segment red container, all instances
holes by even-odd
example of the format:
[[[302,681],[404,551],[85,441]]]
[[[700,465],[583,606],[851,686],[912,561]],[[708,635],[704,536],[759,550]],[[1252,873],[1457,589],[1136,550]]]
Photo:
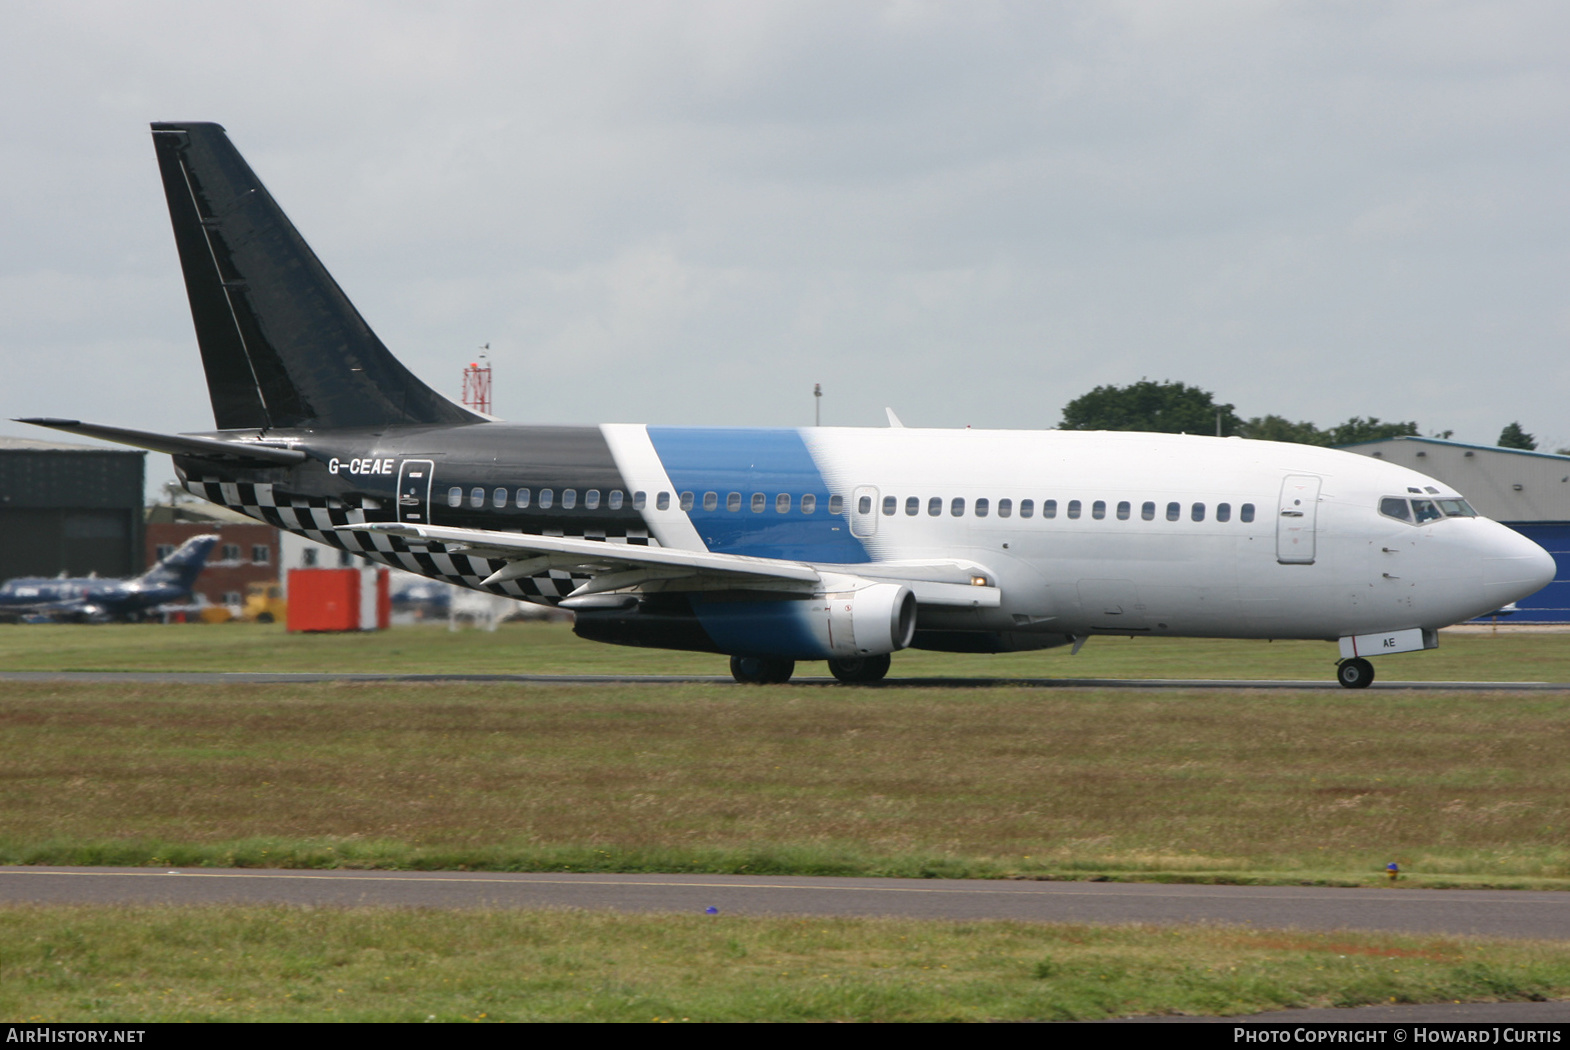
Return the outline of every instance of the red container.
[[[390,621],[390,595],[387,569],[347,569],[293,569],[288,573],[287,626],[288,631],[343,631],[385,629]]]

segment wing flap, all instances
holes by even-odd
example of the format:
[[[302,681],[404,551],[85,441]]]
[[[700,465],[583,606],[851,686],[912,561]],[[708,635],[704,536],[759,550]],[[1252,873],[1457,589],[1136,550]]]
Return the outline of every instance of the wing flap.
[[[463,552],[515,562],[545,558],[550,561],[544,568],[584,568],[596,572],[613,572],[620,568],[669,568],[704,573],[817,584],[820,578],[818,571],[801,563],[708,552],[612,543],[596,540],[434,526],[379,523],[338,526],[339,531],[375,532],[462,546]],[[544,570],[521,566],[518,576]]]

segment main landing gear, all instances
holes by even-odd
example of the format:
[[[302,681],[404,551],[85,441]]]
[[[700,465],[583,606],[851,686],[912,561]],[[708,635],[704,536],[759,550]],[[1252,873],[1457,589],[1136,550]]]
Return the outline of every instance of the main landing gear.
[[[734,680],[744,684],[778,684],[788,682],[794,673],[795,662],[789,659],[741,656],[730,657],[730,669]],[[890,655],[883,655],[828,660],[829,669],[836,679],[845,684],[867,684],[881,681],[887,674],[891,665]]]
[[[1341,661],[1338,666],[1337,679],[1342,686],[1351,689],[1364,689],[1371,684],[1375,676],[1373,665],[1368,660],[1361,658],[1352,658]]]
[[[891,657],[887,654],[873,656],[828,660],[829,671],[843,684],[865,684],[880,681],[887,675],[891,665]]]
[[[734,656],[730,659],[730,669],[734,679],[742,684],[776,684],[788,682],[794,673],[795,661],[788,659],[758,657]]]

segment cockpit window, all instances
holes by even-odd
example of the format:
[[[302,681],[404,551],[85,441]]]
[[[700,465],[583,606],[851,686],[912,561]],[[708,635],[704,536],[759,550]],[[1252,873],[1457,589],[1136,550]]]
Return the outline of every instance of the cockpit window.
[[[1412,519],[1410,508],[1406,499],[1387,497],[1380,501],[1380,513],[1386,516],[1410,523]]]
[[[1475,517],[1477,512],[1463,499],[1443,499],[1435,500],[1419,498],[1383,497],[1380,502],[1380,514],[1410,523],[1421,525],[1439,520],[1443,517]]]

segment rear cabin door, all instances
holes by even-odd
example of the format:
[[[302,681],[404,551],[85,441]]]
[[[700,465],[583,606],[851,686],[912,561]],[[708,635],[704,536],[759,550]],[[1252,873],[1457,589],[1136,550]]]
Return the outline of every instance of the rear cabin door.
[[[430,460],[405,460],[401,463],[398,484],[398,502],[397,520],[402,523],[430,524],[430,497],[433,478],[434,462]]]
[[[1322,479],[1316,476],[1292,475],[1284,479],[1279,501],[1277,523],[1277,557],[1280,564],[1311,564],[1315,562],[1316,550],[1315,535],[1318,499]]]

